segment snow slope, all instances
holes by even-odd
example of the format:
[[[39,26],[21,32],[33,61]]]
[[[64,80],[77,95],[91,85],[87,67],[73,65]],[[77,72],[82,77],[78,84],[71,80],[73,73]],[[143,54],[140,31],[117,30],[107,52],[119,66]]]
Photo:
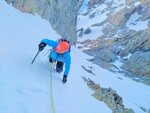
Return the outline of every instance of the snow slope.
[[[104,26],[95,27],[91,27],[93,24],[99,23],[104,21],[107,17],[107,13],[108,13],[107,11],[103,13],[99,12],[102,11],[107,7],[106,4],[101,4],[103,5],[98,6],[94,9],[91,9],[91,11],[87,16],[83,15],[87,10],[82,11],[78,17],[78,22],[77,29],[81,29],[82,28],[86,29],[86,28],[90,27],[91,31],[92,31],[92,35],[91,33],[86,35],[82,35],[84,36],[78,40],[82,41],[88,38],[93,39],[95,39],[100,36],[104,34],[101,32]],[[94,16],[94,18],[89,18],[90,14],[91,15],[93,14]],[[96,14],[93,13],[95,13],[96,11]]]
[[[17,10],[6,4],[4,0],[1,0],[0,3],[0,93],[0,113],[52,113],[51,109],[50,90],[50,72],[48,60],[48,53],[49,47],[46,47],[46,49],[40,53],[33,65],[30,64],[32,60],[37,51],[37,47],[41,39],[46,38],[57,40],[60,36],[53,30],[48,22],[42,19],[37,15],[31,15],[23,13]],[[112,87],[123,98],[123,102],[125,105],[125,107],[131,108],[137,113],[145,113],[140,109],[140,105],[141,106],[149,110],[150,106],[150,87],[143,84],[135,82],[130,79],[125,77],[120,74],[115,74],[101,68],[87,61],[90,57],[82,53],[82,51],[74,47],[73,46],[71,52],[72,60],[70,73],[68,79],[68,81],[65,85],[61,82],[63,73],[59,74],[53,71],[53,91],[54,99],[55,103],[56,113],[111,113],[111,110],[104,103],[95,99],[90,95],[93,93],[87,86],[82,79],[81,76],[84,76],[93,80],[98,83],[103,87]],[[94,76],[84,71],[81,67],[83,65],[87,68],[92,65],[93,71],[96,75]],[[117,78],[121,76],[122,80]]]
[[[136,11],[130,18],[127,22],[126,25],[128,28],[132,29],[137,31],[146,29],[148,24],[148,20],[144,21],[137,21],[140,19],[141,15],[139,15]],[[139,28],[139,26],[140,26],[140,27]]]
[[[37,46],[42,38],[46,38],[55,39],[60,37],[53,31],[50,25],[47,21],[43,20],[37,15],[33,16],[34,15],[25,14],[20,12],[8,5],[2,0],[0,2],[0,64],[0,113],[51,113],[51,109],[50,104],[51,103],[50,96],[50,79],[49,70],[50,72],[49,65],[47,55],[46,55],[48,48],[40,54],[33,65],[30,64],[34,56],[37,51]],[[75,69],[81,69],[78,64],[76,64],[77,60],[75,55],[76,49],[72,51],[73,55],[72,69],[70,73],[69,79],[67,84],[63,85],[61,81],[63,75],[61,74],[54,73],[53,80],[54,97],[56,110],[57,113],[85,113],[98,112],[102,110],[103,113],[107,113],[111,111],[104,103],[96,100],[91,96],[91,92],[81,78],[79,74],[86,74]]]

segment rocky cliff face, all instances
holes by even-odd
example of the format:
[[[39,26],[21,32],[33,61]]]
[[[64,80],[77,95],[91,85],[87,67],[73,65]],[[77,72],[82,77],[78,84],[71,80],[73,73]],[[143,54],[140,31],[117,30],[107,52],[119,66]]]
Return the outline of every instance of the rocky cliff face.
[[[91,8],[93,6],[97,4],[102,3],[105,1],[103,0],[89,0],[88,6]]]
[[[6,0],[9,4],[11,3],[14,7],[22,11],[23,12],[30,13],[35,14],[33,13],[38,13],[41,17],[49,21],[54,29],[59,34],[63,37],[67,38],[73,44],[77,43],[76,42],[76,23],[77,13],[80,6],[80,2],[79,4],[77,0],[42,0]]]
[[[94,94],[92,94],[93,97],[100,101],[103,101],[112,111],[112,113],[136,113],[131,109],[125,108],[124,104],[123,106],[123,101],[121,97],[115,92],[117,91],[115,91],[111,88],[102,88],[99,84],[95,84],[94,81],[93,81],[89,79],[85,79],[87,78],[83,77],[83,80],[87,83],[88,87],[92,89],[94,92]]]
[[[85,18],[85,17],[89,18],[87,23],[92,23],[87,25],[89,26],[91,30],[91,34],[93,33],[95,29],[99,30],[99,32],[103,31],[93,40],[82,42],[83,46],[79,47],[82,48],[86,47],[86,48],[85,52],[95,57],[94,58],[90,60],[101,66],[105,68],[109,68],[109,70],[114,71],[113,68],[115,67],[120,70],[118,71],[126,70],[130,72],[135,75],[142,76],[150,77],[149,64],[150,66],[150,59],[149,55],[150,49],[150,1],[148,0],[121,0],[123,1],[116,0],[112,0],[106,1],[98,0],[94,2],[95,1],[91,0],[89,2],[90,6],[87,12],[81,13],[78,18]],[[114,62],[119,61],[123,65],[118,68]],[[82,32],[84,32],[86,28],[84,26],[80,25],[80,30],[82,27]],[[88,37],[93,35],[87,35],[83,34],[82,38]],[[99,17],[99,20],[94,19]]]

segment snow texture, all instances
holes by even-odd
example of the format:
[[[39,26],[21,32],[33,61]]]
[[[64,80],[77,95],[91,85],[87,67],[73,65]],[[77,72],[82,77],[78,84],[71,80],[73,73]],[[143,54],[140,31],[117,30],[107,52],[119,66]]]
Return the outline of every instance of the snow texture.
[[[42,19],[37,15],[33,15],[22,13],[6,3],[4,0],[1,0],[0,3],[0,92],[0,113],[52,113],[51,109],[50,90],[50,69],[48,61],[48,53],[49,47],[46,47],[45,50],[40,53],[33,65],[31,63],[32,60],[37,51],[40,40],[44,38],[47,38],[55,40],[61,37],[52,29],[50,24],[46,21]],[[53,72],[53,91],[56,113],[112,113],[109,107],[102,102],[95,99],[90,95],[93,93],[86,85],[81,76],[92,79],[95,83],[99,83],[102,87],[106,88],[110,87],[114,89],[123,99],[123,103],[127,108],[131,108],[137,113],[144,113],[140,107],[142,106],[148,110],[150,107],[150,87],[143,84],[133,81],[129,78],[124,77],[120,74],[116,74],[103,69],[98,66],[91,63],[86,60],[92,58],[86,55],[80,50],[74,47],[72,47],[71,53],[72,61],[70,73],[68,77],[68,81],[66,84],[62,84],[62,73],[60,74]],[[81,67],[83,64],[86,68],[92,66],[92,70],[96,75],[94,76],[87,72]],[[121,76],[122,80],[117,78]]]
[[[126,26],[130,29],[138,31],[141,30],[145,30],[146,29],[148,24],[148,20],[144,21],[141,21],[140,18],[141,16],[136,12],[133,14],[132,14],[128,21],[127,20]]]

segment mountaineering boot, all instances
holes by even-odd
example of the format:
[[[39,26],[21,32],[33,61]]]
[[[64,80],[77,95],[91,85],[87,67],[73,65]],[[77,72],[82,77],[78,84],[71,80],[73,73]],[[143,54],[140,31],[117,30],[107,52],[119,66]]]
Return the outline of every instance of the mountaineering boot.
[[[63,69],[59,68],[56,68],[56,72],[60,73],[64,70]]]
[[[61,73],[63,70],[63,62],[61,62],[57,61],[56,70],[56,72]]]
[[[67,82],[67,76],[65,74],[63,77],[63,80],[62,80],[64,84]]]

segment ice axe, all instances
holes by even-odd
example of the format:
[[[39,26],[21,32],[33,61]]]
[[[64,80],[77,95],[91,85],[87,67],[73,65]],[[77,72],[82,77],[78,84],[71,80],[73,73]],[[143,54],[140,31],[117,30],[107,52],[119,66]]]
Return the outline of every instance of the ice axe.
[[[40,52],[40,51],[39,49],[31,63],[32,64],[33,64],[36,58]]]
[[[41,43],[40,42],[38,51],[33,60],[31,63],[32,64],[33,64],[36,58],[40,51],[41,52],[43,50],[46,45],[46,43]]]

